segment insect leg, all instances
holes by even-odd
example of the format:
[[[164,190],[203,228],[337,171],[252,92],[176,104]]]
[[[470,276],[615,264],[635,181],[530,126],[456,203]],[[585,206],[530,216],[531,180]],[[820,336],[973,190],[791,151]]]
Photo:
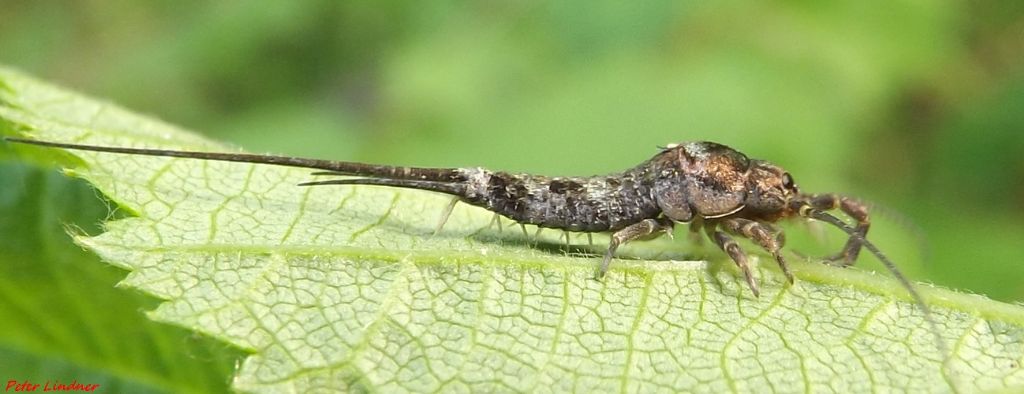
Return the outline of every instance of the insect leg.
[[[499,233],[503,233],[503,223],[502,225],[500,214],[495,213],[493,217],[493,221],[496,225]]]
[[[840,210],[858,223],[854,229],[858,236],[850,236],[842,251],[830,257],[826,258],[827,261],[845,267],[853,265],[857,258],[863,244],[860,240],[866,237],[870,224],[866,205],[854,199],[833,194],[814,195],[810,201],[810,205],[814,208],[820,210],[840,209]]]
[[[617,248],[621,245],[634,240],[660,232],[669,232],[673,227],[673,222],[669,219],[663,217],[658,219],[646,219],[626,227],[613,233],[607,250],[597,275],[598,279],[602,278],[607,271],[612,257]]]
[[[785,242],[784,233],[769,224],[741,218],[729,218],[720,222],[725,231],[734,235],[742,236],[753,241],[773,255],[790,284],[794,283],[794,278],[780,250]]]
[[[461,200],[457,197],[453,197],[442,213],[440,220],[433,234],[436,235],[440,233],[450,216],[456,204]]]
[[[747,256],[731,237],[725,232],[720,230],[716,230],[714,224],[705,223],[704,228],[706,233],[722,250],[726,252],[742,271],[747,283],[755,297],[759,297],[759,287],[751,272],[751,270],[747,261]]]

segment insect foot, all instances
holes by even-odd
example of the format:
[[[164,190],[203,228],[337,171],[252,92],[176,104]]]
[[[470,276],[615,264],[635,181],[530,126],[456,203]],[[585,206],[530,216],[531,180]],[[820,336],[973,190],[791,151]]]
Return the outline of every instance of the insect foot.
[[[602,279],[608,270],[611,260],[616,250],[620,245],[630,241],[643,238],[661,232],[670,232],[673,228],[673,222],[665,218],[660,218],[656,219],[646,219],[638,223],[633,224],[612,234],[610,243],[597,274],[597,279]]]

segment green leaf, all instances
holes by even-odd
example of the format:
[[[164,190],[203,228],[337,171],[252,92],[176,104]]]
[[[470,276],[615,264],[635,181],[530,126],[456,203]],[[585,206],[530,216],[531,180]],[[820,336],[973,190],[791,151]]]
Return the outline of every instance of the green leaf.
[[[98,392],[223,392],[239,352],[227,350],[225,345],[182,329],[160,324],[146,318],[137,311],[152,308],[157,304],[151,297],[114,288],[124,273],[101,263],[97,257],[70,242],[64,225],[70,225],[94,232],[98,231],[98,223],[108,215],[108,206],[85,181],[66,178],[53,171],[7,160],[0,163],[0,258],[0,363],[5,379],[40,384],[58,381],[100,385]]]
[[[892,279],[852,269],[838,269],[811,263],[794,263],[798,285],[787,287],[769,258],[759,270],[763,297],[754,299],[725,258],[714,252],[715,262],[670,260],[682,249],[669,241],[636,244],[627,255],[655,257],[659,260],[616,260],[605,281],[592,280],[597,257],[565,255],[552,231],[538,249],[513,227],[498,231],[486,210],[459,205],[441,234],[431,235],[448,197],[424,192],[375,187],[296,187],[309,178],[309,171],[272,166],[80,152],[59,155],[73,176],[81,177],[134,216],[105,222],[105,232],[97,236],[75,235],[75,240],[112,264],[131,271],[122,284],[167,300],[148,314],[151,318],[213,336],[251,352],[234,376],[233,388],[245,391],[307,391],[320,388],[384,391],[777,391],[970,391],[1024,388],[1024,308],[936,288],[922,288],[950,354],[942,354],[922,313]],[[105,145],[203,150],[230,149],[177,128],[39,82],[10,70],[1,70],[0,118],[12,129],[37,139]],[[53,150],[24,147],[23,154],[54,156]],[[585,245],[587,237],[575,234],[571,243]]]

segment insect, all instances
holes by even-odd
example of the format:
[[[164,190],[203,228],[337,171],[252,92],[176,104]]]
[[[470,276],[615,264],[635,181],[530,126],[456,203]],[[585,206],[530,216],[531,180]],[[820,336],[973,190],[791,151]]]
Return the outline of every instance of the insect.
[[[825,261],[844,267],[854,264],[862,247],[874,254],[908,291],[917,304],[927,312],[927,307],[915,289],[890,260],[865,238],[870,225],[866,206],[854,199],[834,194],[806,194],[801,192],[788,172],[767,161],[752,159],[727,146],[711,142],[690,142],[665,146],[653,158],[620,173],[587,177],[550,177],[492,171],[481,168],[417,168],[267,155],[114,147],[63,143],[17,138],[5,138],[10,142],[76,150],[279,165],[319,170],[313,176],[341,176],[345,178],[300,183],[299,186],[346,185],[374,185],[416,189],[444,193],[455,197],[442,219],[443,224],[455,203],[459,201],[484,208],[520,223],[578,232],[611,232],[611,239],[598,272],[598,279],[604,276],[618,247],[631,241],[671,233],[676,223],[688,223],[693,232],[702,231],[738,265],[752,294],[759,296],[759,286],[751,271],[747,256],[732,237],[748,238],[772,255],[791,284],[794,278],[782,253],[784,233],[771,224],[786,218],[801,217],[826,222],[846,232],[849,237],[843,249]],[[857,222],[854,228],[825,211],[838,209]]]
[[[849,237],[841,252],[825,259],[829,263],[844,267],[853,265],[863,247],[875,255],[908,292],[930,326],[940,354],[949,354],[928,306],[914,287],[888,258],[866,237],[870,224],[867,207],[853,198],[832,194],[808,194],[801,192],[788,172],[767,161],[752,159],[727,146],[711,142],[691,142],[668,145],[650,159],[620,173],[588,177],[552,177],[491,171],[481,168],[418,168],[266,155],[114,147],[61,143],[18,138],[5,138],[10,142],[77,150],[266,164],[315,169],[314,176],[345,177],[300,183],[301,186],[344,185],[374,185],[424,190],[452,195],[456,199],[445,209],[438,231],[458,201],[484,208],[523,224],[580,232],[611,232],[611,239],[598,272],[598,279],[604,276],[618,247],[631,241],[670,233],[676,223],[688,223],[692,232],[702,231],[736,263],[752,293],[758,297],[760,291],[745,254],[732,237],[747,238],[771,254],[791,284],[795,280],[781,251],[785,241],[784,234],[772,224],[786,218],[806,218],[825,222],[845,232]],[[857,223],[852,227],[827,212],[836,208]]]

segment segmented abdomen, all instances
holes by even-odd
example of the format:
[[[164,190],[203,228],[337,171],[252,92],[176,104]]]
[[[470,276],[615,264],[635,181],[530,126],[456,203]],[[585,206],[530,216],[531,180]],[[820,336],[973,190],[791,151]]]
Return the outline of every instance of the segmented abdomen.
[[[543,227],[586,232],[614,231],[641,220],[658,216],[660,211],[651,194],[649,183],[644,180],[643,174],[635,171],[606,176],[584,177],[548,177],[524,174],[510,174],[502,172],[491,172],[481,169],[471,177],[468,194],[464,197],[467,203],[483,207],[519,222]]]

